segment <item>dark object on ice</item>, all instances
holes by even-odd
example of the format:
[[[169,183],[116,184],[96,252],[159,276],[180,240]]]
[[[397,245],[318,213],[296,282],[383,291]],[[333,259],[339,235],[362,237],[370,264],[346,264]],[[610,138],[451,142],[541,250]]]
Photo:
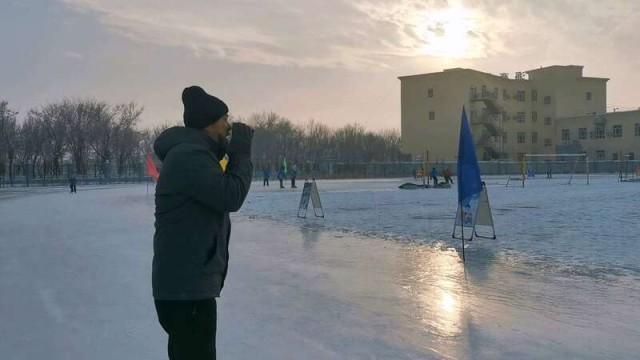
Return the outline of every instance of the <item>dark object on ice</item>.
[[[280,184],[280,188],[283,189],[285,188],[283,184],[283,183],[285,176],[285,171],[283,166],[281,166],[277,174],[277,178],[278,178]]]
[[[297,188],[295,181],[296,181],[297,173],[297,167],[295,163],[294,163],[290,171],[291,188]]]
[[[72,176],[71,178],[70,176],[69,183],[70,189],[70,193],[77,193],[76,184],[77,186],[77,181],[75,177],[76,176]]]
[[[412,183],[405,183],[399,186],[400,189],[411,190],[418,189],[422,189],[427,187],[427,185],[418,184]]]
[[[438,173],[435,167],[433,167],[430,173],[430,177],[433,179],[435,185],[438,185]]]
[[[441,183],[434,185],[427,185],[411,183],[405,183],[399,186],[400,189],[410,190],[419,189],[448,189],[452,186],[451,185],[446,183]]]

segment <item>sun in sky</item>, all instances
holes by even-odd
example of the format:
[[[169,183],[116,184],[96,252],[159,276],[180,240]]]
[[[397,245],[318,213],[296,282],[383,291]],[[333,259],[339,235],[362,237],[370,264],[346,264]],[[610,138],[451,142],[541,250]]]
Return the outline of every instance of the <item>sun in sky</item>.
[[[479,24],[475,15],[472,11],[462,6],[455,6],[447,8],[425,12],[417,23],[417,33],[424,40],[424,44],[421,50],[422,54],[452,59],[469,58],[474,58],[482,56],[482,47],[478,38]]]

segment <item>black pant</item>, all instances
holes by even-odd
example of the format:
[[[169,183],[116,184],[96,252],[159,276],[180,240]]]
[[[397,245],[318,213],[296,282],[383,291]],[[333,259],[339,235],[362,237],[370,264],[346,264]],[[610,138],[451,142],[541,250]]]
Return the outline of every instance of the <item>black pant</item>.
[[[203,300],[191,301],[164,301],[156,300],[155,304],[160,324],[169,335],[168,344],[168,354],[170,360],[216,360],[216,354],[215,340],[216,334],[216,317],[217,313],[215,298]]]

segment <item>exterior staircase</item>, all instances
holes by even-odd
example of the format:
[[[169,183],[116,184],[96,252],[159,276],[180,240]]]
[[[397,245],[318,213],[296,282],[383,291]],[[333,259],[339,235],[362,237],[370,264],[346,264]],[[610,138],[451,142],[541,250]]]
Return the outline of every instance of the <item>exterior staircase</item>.
[[[502,159],[507,157],[506,153],[501,150],[502,148],[500,142],[504,132],[500,125],[503,116],[503,111],[501,107],[497,102],[498,94],[486,91],[478,93],[471,93],[471,99],[472,105],[476,103],[483,105],[479,115],[471,119],[472,130],[474,134],[480,134],[476,142],[476,148],[482,153],[482,160],[489,160]]]

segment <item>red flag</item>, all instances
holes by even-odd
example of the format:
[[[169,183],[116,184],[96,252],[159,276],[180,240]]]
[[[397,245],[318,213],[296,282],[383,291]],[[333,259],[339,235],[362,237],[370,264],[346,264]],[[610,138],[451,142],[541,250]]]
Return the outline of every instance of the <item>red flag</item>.
[[[159,173],[156,167],[150,154],[147,154],[146,160],[146,164],[147,174],[153,178],[155,182],[157,182],[159,177]]]

